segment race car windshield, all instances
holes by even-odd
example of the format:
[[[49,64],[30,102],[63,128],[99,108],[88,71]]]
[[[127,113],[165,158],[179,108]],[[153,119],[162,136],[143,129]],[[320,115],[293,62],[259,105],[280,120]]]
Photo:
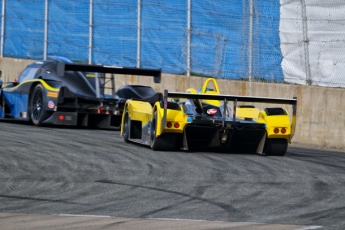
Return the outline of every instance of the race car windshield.
[[[22,71],[22,72],[18,77],[18,83],[20,83],[24,81],[29,80],[34,78],[37,72],[38,68],[39,67],[34,67],[30,66],[28,67]]]

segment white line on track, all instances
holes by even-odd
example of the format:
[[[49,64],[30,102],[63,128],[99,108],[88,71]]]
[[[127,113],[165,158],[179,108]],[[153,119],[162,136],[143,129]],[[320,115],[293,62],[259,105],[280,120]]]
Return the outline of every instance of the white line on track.
[[[224,221],[210,221],[194,219],[183,219],[165,218],[140,218],[143,219],[152,220],[171,221],[185,221],[204,222],[227,223]],[[102,218],[113,218],[113,216],[99,215],[85,215],[67,214],[58,214],[59,216],[74,217],[83,217]],[[322,228],[322,226],[307,226],[305,227],[304,227],[296,229],[294,230],[312,230]],[[251,224],[249,225],[256,224],[263,224],[265,223],[251,222],[243,222],[241,223]],[[137,219],[135,218],[129,218],[132,219]]]
[[[204,222],[213,222],[218,223],[216,222],[221,223],[230,223],[226,221],[211,221],[207,220],[191,219],[180,219],[176,218],[178,219],[172,218],[146,218],[144,219],[153,220],[158,220],[175,221],[187,221]],[[260,224],[262,223],[252,222],[246,222],[244,223],[255,224]]]
[[[98,215],[83,215],[67,214],[57,214],[60,216],[75,217],[92,217],[97,218],[95,217],[102,218],[112,218],[112,216]]]
[[[310,230],[322,228],[322,226],[306,226],[308,227],[304,227],[296,229],[297,230]]]

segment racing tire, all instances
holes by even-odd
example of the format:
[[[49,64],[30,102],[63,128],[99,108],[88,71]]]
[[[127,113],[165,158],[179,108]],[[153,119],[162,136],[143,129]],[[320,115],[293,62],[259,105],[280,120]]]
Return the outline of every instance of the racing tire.
[[[129,141],[130,123],[130,119],[127,111],[124,116],[125,116],[124,118],[124,122],[122,135],[124,139],[124,141],[128,143]]]
[[[159,150],[159,140],[157,141],[156,133],[157,125],[157,111],[155,111],[153,117],[153,118],[151,122],[151,128],[150,126],[151,132],[150,136],[152,143],[151,141],[152,145],[151,143],[151,149],[155,150]]]
[[[40,84],[37,84],[32,93],[30,103],[30,109],[31,113],[30,115],[32,123],[37,126],[41,126],[44,120],[48,118],[49,114],[48,113],[44,108],[45,102],[44,91],[45,93],[43,86]]]
[[[271,139],[267,138],[266,141],[265,145],[264,150],[265,155],[270,156],[284,156],[287,150],[288,146],[288,141],[285,139]]]
[[[164,133],[162,134],[158,137],[156,137],[157,125],[158,120],[157,119],[157,111],[155,111],[154,114],[153,118],[151,122],[151,141],[152,139],[151,149],[155,151],[172,151],[177,150],[181,147],[182,136],[178,134],[172,133]]]

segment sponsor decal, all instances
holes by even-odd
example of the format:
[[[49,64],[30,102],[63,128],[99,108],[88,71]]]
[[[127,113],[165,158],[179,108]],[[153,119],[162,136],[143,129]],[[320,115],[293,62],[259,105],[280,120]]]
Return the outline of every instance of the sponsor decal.
[[[48,100],[48,108],[53,109],[55,107],[55,103],[54,102],[50,100],[49,102]]]
[[[47,96],[50,97],[57,98],[58,97],[58,93],[56,92],[47,92]]]
[[[213,115],[217,113],[217,109],[213,108],[212,109],[208,109],[207,112],[208,113],[206,114]]]

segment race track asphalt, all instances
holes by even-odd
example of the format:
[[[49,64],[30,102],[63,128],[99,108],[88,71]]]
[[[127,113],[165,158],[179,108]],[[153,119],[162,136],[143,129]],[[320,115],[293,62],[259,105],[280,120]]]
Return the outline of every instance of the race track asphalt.
[[[136,229],[242,229],[345,229],[345,153],[296,147],[290,146],[285,157],[270,157],[253,154],[227,154],[200,152],[169,152],[153,151],[147,147],[136,144],[124,142],[118,131],[56,127],[40,127],[19,123],[0,122],[0,182],[0,229]]]

